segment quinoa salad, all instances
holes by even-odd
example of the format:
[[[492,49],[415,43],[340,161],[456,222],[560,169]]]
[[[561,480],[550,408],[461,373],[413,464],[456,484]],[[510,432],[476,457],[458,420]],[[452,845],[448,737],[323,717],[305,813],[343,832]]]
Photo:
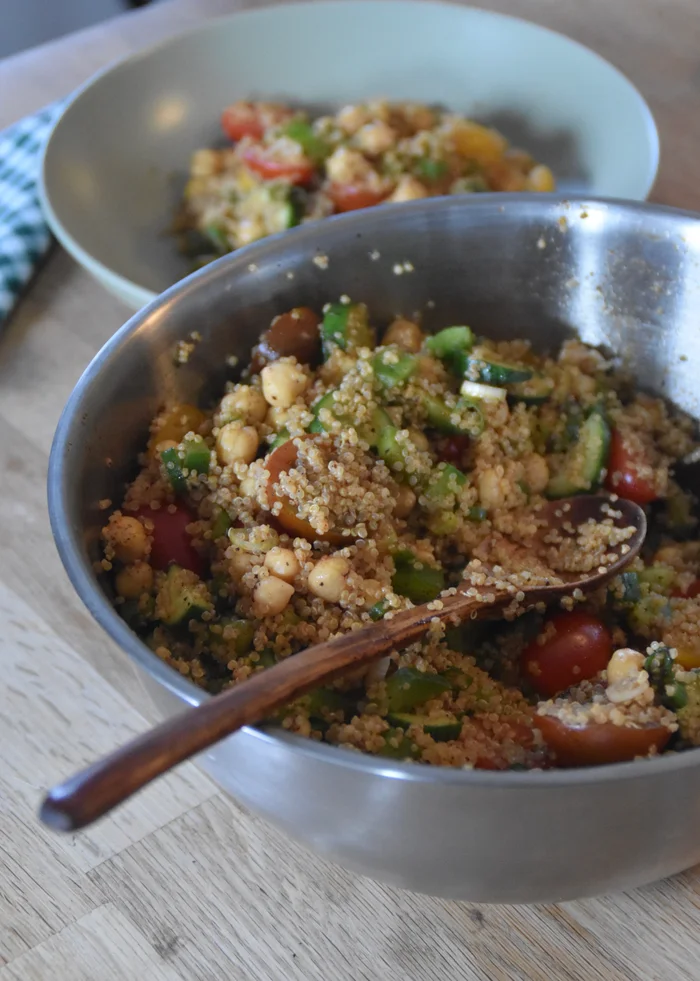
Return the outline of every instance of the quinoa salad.
[[[167,404],[151,423],[149,439],[123,499],[104,522],[101,573],[111,580],[117,610],[166,664],[214,694],[302,650],[427,601],[438,604],[466,579],[490,569],[521,583],[551,581],[573,559],[533,555],[532,540],[549,501],[597,492],[643,505],[650,526],[642,551],[616,578],[587,596],[577,590],[550,609],[515,610],[500,620],[431,625],[424,639],[297,699],[267,721],[302,736],[389,759],[464,768],[527,769],[605,764],[700,746],[700,546],[694,496],[683,486],[681,461],[696,448],[692,421],[662,400],[641,393],[615,362],[575,339],[547,357],[534,352],[526,339],[498,343],[457,324],[428,335],[416,319],[397,318],[381,331],[365,305],[344,296],[317,312],[301,306],[275,318],[251,353],[250,364],[207,406]],[[576,538],[576,569],[596,570],[616,539],[604,522]]]
[[[182,251],[201,265],[246,244],[305,222],[386,202],[399,202],[440,195],[495,191],[554,191],[553,172],[524,151],[511,148],[501,134],[462,116],[414,103],[394,104],[380,100],[361,105],[347,105],[335,114],[312,118],[306,113],[280,104],[238,101],[224,109],[221,119],[222,131],[231,144],[221,149],[199,149],[193,155],[183,202],[174,226]]]

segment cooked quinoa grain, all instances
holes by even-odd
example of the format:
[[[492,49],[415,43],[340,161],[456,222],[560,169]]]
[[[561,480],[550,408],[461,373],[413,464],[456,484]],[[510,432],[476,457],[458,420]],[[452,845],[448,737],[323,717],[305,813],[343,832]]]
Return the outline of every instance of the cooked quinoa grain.
[[[299,651],[424,602],[437,613],[457,590],[488,600],[500,588],[509,595],[500,621],[442,625],[436,616],[423,640],[305,696],[282,710],[275,721],[289,731],[352,750],[425,764],[494,769],[595,765],[700,744],[700,551],[695,498],[675,480],[674,463],[695,448],[692,423],[662,401],[637,392],[608,359],[574,339],[551,357],[534,353],[526,340],[495,342],[457,324],[429,336],[416,319],[398,317],[381,331],[364,306],[344,295],[318,313],[302,307],[276,318],[252,353],[250,366],[205,410],[189,405],[166,405],[153,421],[138,473],[103,528],[102,572],[111,578],[118,610],[164,662],[213,693],[237,684]],[[418,139],[408,117],[460,142],[464,121],[412,111],[399,126],[392,106],[343,112],[324,126],[359,138],[333,161],[333,172],[368,167],[366,153],[387,154],[389,141]],[[528,587],[604,570],[633,533],[616,523],[619,496],[646,507],[651,532],[644,550],[611,585],[589,595],[574,589],[557,610],[525,609]],[[602,491],[608,494],[602,519],[574,527],[567,519],[569,496]],[[196,179],[223,173],[215,158],[201,156]],[[545,505],[557,500],[558,530],[548,528]]]

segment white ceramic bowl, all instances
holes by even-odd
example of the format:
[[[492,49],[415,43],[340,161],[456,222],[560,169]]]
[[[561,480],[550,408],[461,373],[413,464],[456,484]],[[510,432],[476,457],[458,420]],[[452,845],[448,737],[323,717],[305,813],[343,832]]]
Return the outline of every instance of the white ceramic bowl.
[[[649,108],[631,83],[605,60],[568,38],[515,18],[451,4],[392,0],[331,0],[252,10],[208,23],[106,69],[78,91],[58,121],[45,150],[40,193],[51,228],[64,247],[104,286],[136,310],[189,272],[166,232],[184,183],[192,151],[220,142],[219,119],[223,106],[241,97],[266,97],[318,106],[340,105],[374,96],[439,103],[492,124],[555,170],[560,192],[644,200],[652,187],[658,164],[658,136]]]

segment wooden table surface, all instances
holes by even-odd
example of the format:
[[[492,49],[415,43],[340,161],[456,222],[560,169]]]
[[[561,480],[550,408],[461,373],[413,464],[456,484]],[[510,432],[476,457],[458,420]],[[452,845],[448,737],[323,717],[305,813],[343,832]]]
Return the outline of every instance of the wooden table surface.
[[[323,863],[243,811],[191,764],[159,782],[104,822],[78,836],[57,837],[37,825],[35,811],[43,789],[145,727],[153,717],[151,706],[127,659],[104,636],[75,597],[61,567],[51,539],[45,500],[47,457],[59,412],[86,363],[127,316],[127,311],[84,274],[65,253],[56,250],[0,338],[0,501],[0,649],[4,675],[0,704],[0,981],[134,981],[330,981],[391,978],[397,981],[670,981],[700,978],[700,876],[696,870],[631,894],[542,907],[477,907],[397,892]],[[616,63],[642,90],[657,117],[662,139],[662,162],[655,200],[700,210],[700,9],[697,0],[482,0],[479,5],[525,16],[582,41]],[[243,6],[234,0],[171,0],[0,63],[0,127],[64,94],[106,63],[203,19]],[[94,654],[106,644],[113,655],[106,669]]]

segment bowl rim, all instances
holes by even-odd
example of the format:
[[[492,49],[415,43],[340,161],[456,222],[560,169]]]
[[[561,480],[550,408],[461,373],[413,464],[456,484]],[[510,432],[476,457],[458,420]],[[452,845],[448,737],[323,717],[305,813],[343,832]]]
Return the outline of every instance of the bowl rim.
[[[83,398],[124,342],[155,314],[162,315],[168,308],[221,274],[224,268],[243,273],[252,261],[276,260],[282,240],[314,248],[318,230],[311,224],[266,239],[223,257],[177,283],[135,314],[103,345],[79,378],[59,418],[50,453],[47,480],[48,508],[53,536],[62,564],[76,592],[92,616],[138,667],[147,672],[156,682],[191,707],[213,697],[165,664],[125,623],[102,590],[83,547],[80,528],[70,528],[67,517],[69,503],[67,450],[81,426]],[[460,769],[392,761],[362,753],[356,753],[273,728],[244,727],[240,732],[267,744],[285,744],[289,750],[315,762],[384,777],[422,783],[501,789],[532,787],[552,791],[565,787],[641,778],[700,766],[700,747],[643,760],[574,769],[517,772]],[[700,224],[700,214],[667,206],[617,199],[592,197],[566,198],[553,194],[535,196],[528,192],[491,194],[461,206],[488,210],[496,197],[503,206],[516,208],[542,200],[579,210],[610,209],[631,213],[650,213],[688,219]],[[395,210],[440,210],[455,206],[455,199],[441,198],[392,205]],[[363,212],[354,212],[331,219],[346,227],[348,239],[363,223]]]
[[[157,293],[113,269],[84,248],[60,218],[52,203],[48,187],[48,171],[52,145],[59,129],[85,93],[101,80],[136,63],[146,60],[158,52],[182,43],[185,38],[218,31],[224,25],[240,23],[241,18],[252,21],[270,16],[281,4],[273,3],[259,8],[254,7],[212,18],[178,32],[124,58],[116,59],[92,75],[72,93],[56,119],[47,138],[41,155],[38,186],[40,204],[52,231],[62,246],[92,275],[99,280],[112,292],[128,298],[130,302],[141,307],[156,298]],[[650,155],[648,172],[642,197],[629,200],[647,200],[656,182],[660,160],[660,137],[652,111],[643,95],[630,79],[615,65],[593,49],[565,34],[520,17],[448,0],[359,0],[369,7],[391,5],[427,8],[437,7],[459,11],[466,16],[477,16],[489,20],[518,24],[528,30],[555,38],[561,43],[571,46],[605,67],[635,99],[647,133]],[[296,0],[283,5],[285,10],[312,9],[318,12],[319,0]],[[358,0],[323,0],[323,8],[358,8]]]

